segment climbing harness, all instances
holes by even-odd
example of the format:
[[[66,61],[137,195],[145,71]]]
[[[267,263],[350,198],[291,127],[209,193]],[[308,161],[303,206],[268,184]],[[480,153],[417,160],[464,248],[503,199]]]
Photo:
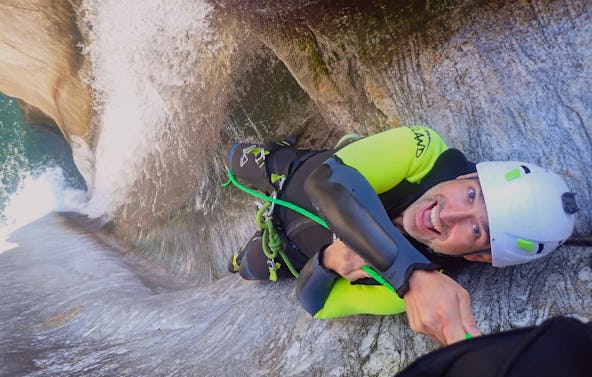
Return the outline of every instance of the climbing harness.
[[[308,211],[292,203],[276,198],[277,192],[275,192],[270,196],[261,193],[245,186],[238,181],[228,166],[226,167],[229,180],[222,185],[223,188],[231,184],[231,183],[241,190],[265,202],[258,210],[256,214],[256,223],[259,229],[263,230],[262,243],[263,252],[268,259],[267,262],[270,274],[269,280],[277,281],[277,271],[282,265],[275,260],[278,254],[281,256],[293,276],[297,278],[299,274],[293,266],[282,246],[282,241],[274,226],[272,218],[272,214],[275,204],[280,205],[293,210],[317,222],[326,228],[329,228],[323,219]],[[280,190],[286,177],[275,175],[274,178],[280,180],[279,184]]]
[[[316,222],[328,230],[329,228],[325,220],[313,213],[301,207],[289,202],[277,198],[275,195],[271,196],[266,195],[245,186],[238,181],[229,167],[226,165],[227,174],[229,178],[221,187],[226,187],[231,184],[235,185],[239,189],[257,198],[273,204],[282,206],[292,210]],[[272,242],[275,246],[275,236],[271,236],[271,234],[278,235],[274,228],[271,219],[270,213],[267,208],[262,211],[263,206],[259,209],[257,217],[263,217],[263,212],[267,211],[267,219],[265,227],[268,231],[268,236],[262,238],[262,243],[265,253],[266,244],[265,240],[273,238]],[[396,292],[392,286],[377,272],[369,266],[366,265],[361,268],[369,275],[392,292]],[[271,259],[266,252],[266,257],[268,257],[268,266],[270,270],[270,280],[276,281],[273,278],[277,279],[277,274],[276,272],[279,267],[275,261],[275,256]],[[277,250],[285,261],[287,266],[295,277],[298,277],[298,273],[294,269],[283,249],[280,246]],[[269,255],[273,255],[273,251],[269,251]],[[270,248],[275,250],[276,246]],[[261,211],[262,215],[259,215],[259,211]],[[280,248],[282,251],[280,254]]]

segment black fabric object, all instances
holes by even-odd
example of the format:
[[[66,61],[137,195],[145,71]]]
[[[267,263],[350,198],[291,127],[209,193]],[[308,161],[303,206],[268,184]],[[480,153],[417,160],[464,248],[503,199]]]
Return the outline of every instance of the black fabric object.
[[[302,253],[310,258],[317,254],[323,247],[332,243],[333,239],[333,234],[331,230],[326,229],[314,221],[288,208],[277,205],[274,214],[275,219],[278,220],[277,229],[282,231],[298,248]],[[309,198],[303,190],[303,182],[310,174],[315,169],[332,155],[334,151],[323,151],[313,156],[297,166],[299,167],[287,178],[284,189],[280,194],[279,198],[301,207],[316,214],[316,211]]]
[[[309,260],[301,270],[296,291],[296,294],[300,303],[304,309],[314,316],[318,311],[322,309],[327,298],[333,287],[335,280],[340,276],[334,272],[323,267],[320,261],[322,252],[309,259]],[[315,289],[308,289],[312,286]]]
[[[543,322],[540,326],[519,329],[477,337],[435,351],[420,358],[396,375],[396,377],[561,377],[592,377],[592,322],[585,324],[573,318],[556,317]]]

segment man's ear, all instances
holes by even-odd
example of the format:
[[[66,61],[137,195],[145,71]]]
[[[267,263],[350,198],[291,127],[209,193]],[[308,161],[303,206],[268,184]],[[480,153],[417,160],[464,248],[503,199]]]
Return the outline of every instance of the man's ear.
[[[478,262],[491,263],[492,261],[492,257],[491,253],[481,253],[483,254],[478,254],[468,255],[464,256],[464,258],[470,261]]]
[[[478,173],[476,172],[472,173],[471,173],[459,176],[455,179],[473,179],[478,178]]]

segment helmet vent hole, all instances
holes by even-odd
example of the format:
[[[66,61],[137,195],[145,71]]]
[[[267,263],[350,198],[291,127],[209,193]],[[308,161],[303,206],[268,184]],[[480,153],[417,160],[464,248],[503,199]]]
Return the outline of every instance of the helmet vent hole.
[[[528,174],[532,171],[526,166],[524,165],[521,165],[521,167],[527,175]]]
[[[539,243],[538,246],[537,254],[541,253],[542,252],[544,248],[544,244],[543,243]]]

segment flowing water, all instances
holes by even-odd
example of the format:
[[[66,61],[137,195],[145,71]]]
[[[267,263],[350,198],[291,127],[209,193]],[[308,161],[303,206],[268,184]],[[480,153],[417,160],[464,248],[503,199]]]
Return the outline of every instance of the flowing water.
[[[215,25],[211,8],[205,1],[124,1],[83,2],[81,11],[90,41],[83,49],[93,64],[89,80],[93,90],[95,115],[92,127],[96,138],[94,170],[83,205],[78,211],[91,217],[118,223],[117,233],[146,255],[182,274],[210,282],[224,269],[227,256],[254,227],[244,220],[245,208],[251,201],[231,190],[221,190],[220,185],[226,180],[222,164],[224,145],[235,141],[278,139],[301,130],[303,125],[318,116],[317,111],[283,64],[259,42],[248,36],[241,38],[239,24]],[[40,169],[56,165],[50,154],[61,154],[60,161],[70,155],[68,145],[52,130],[26,126],[14,100],[6,99],[6,117],[20,117],[19,125],[3,127],[2,151],[12,151],[4,158],[0,210],[28,175],[38,176]],[[69,158],[63,163],[65,187],[84,188]],[[37,141],[30,136],[44,132],[56,142]],[[234,228],[235,232],[222,234],[218,228],[221,223]],[[237,43],[253,46],[240,54],[235,53]],[[245,75],[236,75],[238,64]]]
[[[121,355],[132,351],[143,369],[140,375],[164,368],[158,361],[169,350],[170,370],[180,367],[174,362],[180,353],[189,361],[192,353],[204,353],[195,337],[206,330],[215,332],[211,339],[225,339],[226,326],[211,317],[225,314],[232,303],[252,298],[231,292],[240,279],[202,291],[195,289],[185,292],[183,288],[209,283],[224,276],[228,257],[254,229],[252,199],[230,188],[219,189],[225,179],[222,158],[224,146],[234,141],[279,139],[302,130],[308,124],[322,125],[318,111],[283,64],[261,42],[242,32],[237,24],[215,25],[211,7],[202,1],[174,0],[125,1],[83,1],[81,11],[90,41],[82,50],[92,62],[92,72],[86,79],[92,87],[94,102],[93,133],[96,137],[93,178],[86,188],[72,164],[68,145],[55,130],[27,125],[14,99],[1,97],[2,184],[0,202],[6,226],[2,229],[0,310],[0,375],[75,373],[66,365],[74,365],[79,374],[109,375],[109,367],[120,368],[119,357],[112,358],[111,351]],[[191,371],[216,368],[199,358],[185,366]],[[144,343],[149,337],[162,346],[115,346],[123,340]],[[212,359],[220,356],[221,343],[207,347]],[[154,349],[154,367],[144,362],[147,349]],[[249,354],[233,359],[252,364]],[[235,54],[237,42],[248,47]],[[285,294],[279,291],[273,294],[283,301]],[[161,338],[166,332],[172,336],[169,342]]]
[[[83,9],[89,28],[90,42],[86,51],[92,62],[92,79],[97,117],[94,126],[98,131],[95,158],[95,174],[87,210],[91,217],[107,217],[118,224],[118,232],[146,255],[178,273],[205,282],[215,279],[224,271],[227,257],[253,229],[253,224],[244,220],[245,211],[252,212],[251,201],[231,190],[221,190],[220,186],[226,179],[222,162],[225,144],[247,139],[261,141],[281,138],[301,130],[306,123],[320,118],[316,109],[283,64],[258,40],[240,30],[241,25],[230,20],[219,21],[205,1],[138,1],[124,2],[106,0],[99,2],[83,2]],[[234,232],[220,232],[225,228],[232,228]]]
[[[69,209],[83,211],[82,205],[86,198],[86,185],[73,163],[70,148],[58,130],[54,128],[27,123],[17,101],[0,93],[0,236],[6,237],[11,231],[36,219],[52,211]],[[0,254],[7,248],[1,247]]]

